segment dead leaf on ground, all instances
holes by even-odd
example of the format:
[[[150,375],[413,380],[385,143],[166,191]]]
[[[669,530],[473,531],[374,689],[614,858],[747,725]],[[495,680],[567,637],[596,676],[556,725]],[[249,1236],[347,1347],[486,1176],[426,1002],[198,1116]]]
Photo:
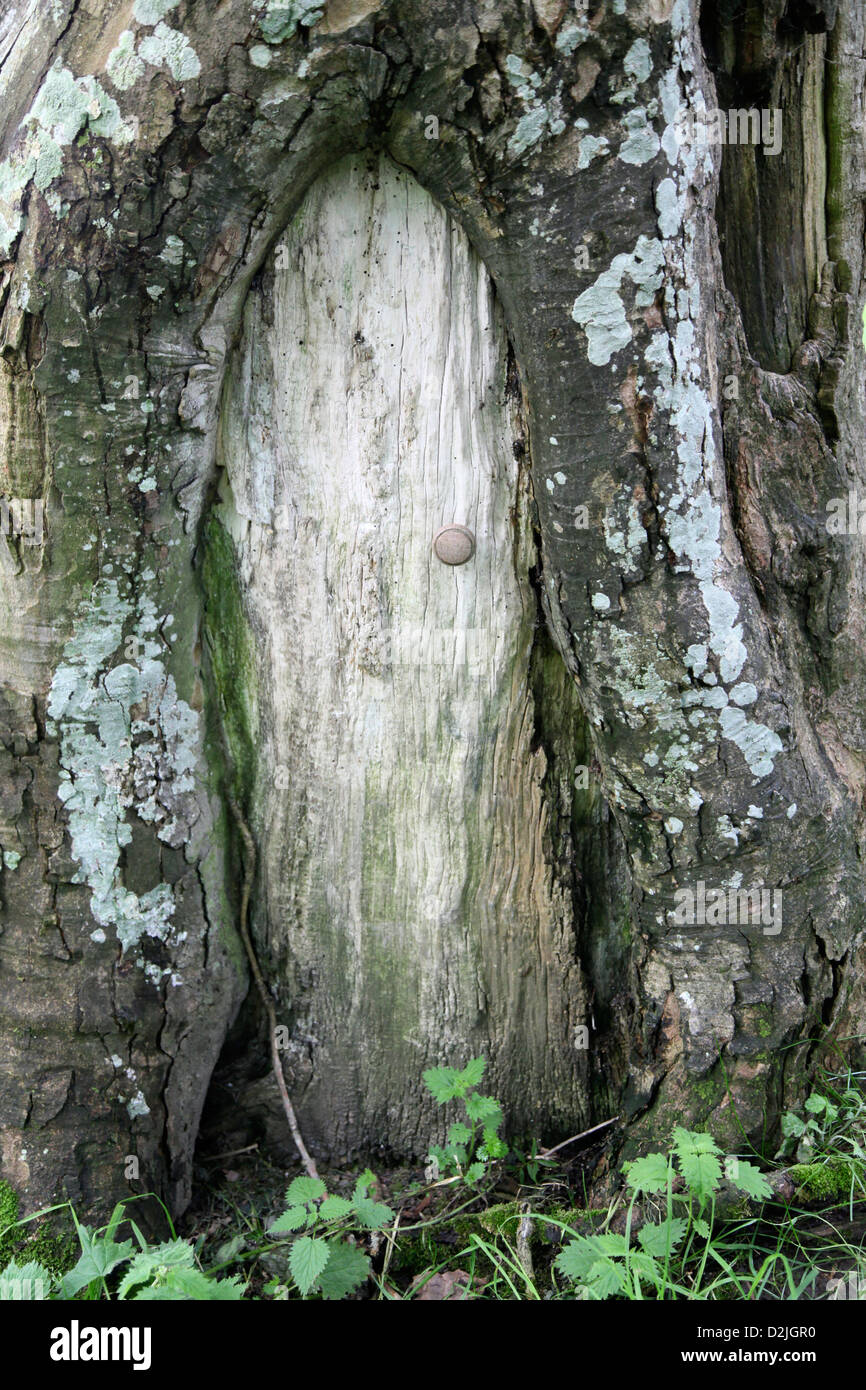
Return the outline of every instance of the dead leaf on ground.
[[[471,1280],[469,1274],[461,1270],[438,1272],[428,1279],[423,1273],[415,1277],[410,1288],[414,1301],[465,1301],[470,1290]]]

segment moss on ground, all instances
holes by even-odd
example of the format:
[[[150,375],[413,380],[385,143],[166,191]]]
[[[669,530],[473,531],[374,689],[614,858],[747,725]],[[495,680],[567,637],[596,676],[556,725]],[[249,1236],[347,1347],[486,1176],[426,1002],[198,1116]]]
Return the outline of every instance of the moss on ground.
[[[830,1159],[824,1162],[817,1162],[793,1165],[787,1170],[796,1187],[798,1197],[810,1200],[824,1200],[849,1196],[852,1180],[852,1166],[845,1161],[838,1159]]]

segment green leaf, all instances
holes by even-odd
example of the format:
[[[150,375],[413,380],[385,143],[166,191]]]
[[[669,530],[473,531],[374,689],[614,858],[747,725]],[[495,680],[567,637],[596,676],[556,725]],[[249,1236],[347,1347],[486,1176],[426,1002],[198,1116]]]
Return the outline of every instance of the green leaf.
[[[315,1285],[329,1261],[330,1247],[323,1239],[304,1236],[292,1243],[289,1256],[289,1266],[292,1277],[302,1295],[306,1295]]]
[[[430,1068],[422,1073],[423,1080],[431,1093],[438,1103],[443,1104],[461,1094],[460,1087],[461,1083],[459,1075],[454,1068],[446,1067]]]
[[[468,1087],[479,1085],[483,1078],[485,1067],[485,1059],[481,1056],[470,1060],[460,1074],[460,1080]]]
[[[646,1224],[638,1233],[638,1241],[645,1252],[651,1256],[664,1258],[669,1251],[673,1252],[683,1239],[687,1226],[687,1221],[683,1218],[672,1218],[660,1224]]]
[[[719,1187],[722,1174],[718,1156],[722,1152],[710,1135],[688,1131],[677,1125],[674,1130],[673,1140],[682,1176],[687,1185],[702,1205]]]
[[[325,1183],[321,1180],[306,1176],[302,1176],[293,1180],[286,1193],[286,1207],[305,1204],[315,1201],[325,1196],[327,1191]]]
[[[370,1275],[370,1259],[359,1250],[345,1241],[335,1240],[328,1243],[329,1255],[328,1262],[319,1280],[321,1291],[327,1300],[343,1299],[362,1285]]]
[[[789,1138],[793,1137],[798,1138],[802,1136],[805,1131],[806,1126],[804,1120],[792,1112],[785,1112],[782,1117],[781,1126],[783,1135]]]
[[[483,1178],[486,1172],[486,1165],[482,1162],[473,1162],[466,1170],[464,1174],[464,1178],[467,1183],[474,1184],[480,1182]]]
[[[663,1269],[655,1258],[646,1252],[632,1251],[629,1263],[629,1271],[633,1280],[635,1275],[639,1276],[642,1281],[660,1287],[663,1279]]]
[[[476,1094],[466,1096],[465,1103],[466,1113],[473,1122],[480,1122],[486,1127],[497,1130],[503,1119],[503,1113],[498,1102],[493,1098]]]
[[[595,1296],[600,1299],[605,1299],[625,1290],[626,1282],[624,1269],[610,1260],[598,1260],[590,1269],[587,1280]]]
[[[378,1180],[376,1176],[371,1169],[367,1168],[358,1177],[353,1192],[353,1199],[369,1195],[372,1190],[377,1186]]]
[[[380,1230],[385,1228],[393,1222],[395,1213],[387,1204],[377,1202],[372,1197],[360,1196],[354,1199],[353,1205],[359,1221],[366,1228],[372,1230]]]
[[[270,1235],[296,1231],[306,1224],[308,1213],[306,1207],[291,1207],[273,1222],[266,1232]]]
[[[772,1196],[772,1189],[767,1179],[755,1165],[735,1157],[726,1157],[725,1162],[725,1176],[740,1190],[753,1199],[766,1200]]]
[[[145,1286],[135,1294],[132,1301],[241,1301],[246,1287],[237,1276],[222,1281],[210,1278],[196,1268],[175,1267],[171,1269],[165,1279],[158,1284]]]
[[[495,1131],[485,1128],[482,1146],[478,1150],[478,1157],[486,1159],[496,1159],[505,1157],[508,1153],[508,1144],[498,1137]]]
[[[20,1265],[12,1260],[0,1274],[0,1301],[37,1301],[48,1299],[56,1282],[55,1277],[40,1263],[33,1261]]]
[[[464,1146],[471,1140],[473,1131],[466,1125],[460,1122],[456,1122],[450,1126],[448,1133],[448,1144],[452,1146]]]
[[[568,1278],[578,1281],[601,1277],[605,1265],[615,1258],[625,1256],[629,1248],[624,1237],[615,1233],[608,1233],[603,1235],[586,1237],[577,1237],[556,1257],[555,1265]],[[595,1268],[596,1274],[591,1273]]]
[[[554,1263],[557,1269],[568,1278],[575,1282],[581,1281],[586,1277],[598,1258],[598,1253],[586,1237],[579,1237],[568,1244],[557,1256]]]
[[[194,1249],[186,1240],[178,1240],[151,1247],[135,1256],[124,1276],[118,1290],[118,1299],[125,1299],[131,1290],[139,1285],[156,1281],[160,1282],[168,1276],[170,1270],[183,1267],[194,1267]]]
[[[95,1280],[103,1279],[132,1254],[134,1248],[132,1240],[117,1244],[110,1240],[97,1238],[92,1230],[79,1222],[74,1218],[82,1253],[74,1268],[64,1276],[61,1282],[61,1295],[64,1300],[68,1300]]]
[[[828,1108],[828,1102],[825,1097],[817,1093],[812,1093],[805,1102],[805,1109],[812,1114],[821,1114]]]
[[[696,1232],[702,1239],[708,1239],[710,1235],[710,1227],[707,1221],[699,1217],[693,1217],[693,1225]]]
[[[319,1209],[320,1218],[327,1221],[342,1218],[352,1214],[355,1209],[353,1202],[335,1194],[326,1198]]]
[[[625,1176],[626,1185],[635,1192],[658,1193],[666,1190],[669,1178],[669,1166],[667,1157],[663,1154],[656,1152],[637,1159],[629,1164]]]

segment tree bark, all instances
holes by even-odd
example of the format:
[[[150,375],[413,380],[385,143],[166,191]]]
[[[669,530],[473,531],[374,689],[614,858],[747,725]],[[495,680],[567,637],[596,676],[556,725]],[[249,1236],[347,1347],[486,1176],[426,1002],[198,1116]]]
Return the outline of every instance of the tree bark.
[[[699,8],[685,0],[594,4],[305,0],[134,0],[15,0],[0,21],[0,78],[5,88],[0,195],[3,490],[44,506],[44,535],[0,537],[2,742],[2,1172],[32,1209],[62,1191],[89,1211],[133,1190],[157,1190],[184,1208],[202,1107],[223,1046],[266,1070],[236,928],[240,852],[225,796],[232,789],[259,845],[251,923],[286,1032],[285,1067],[302,1125],[320,1156],[424,1152],[435,1119],[420,1097],[420,1069],[482,1051],[513,1126],[550,1140],[618,1114],[635,1144],[681,1119],[733,1145],[764,1133],[807,1081],[824,1027],[840,1038],[863,1030],[863,717],[862,538],[828,531],[828,506],[866,483],[861,356],[863,19],[854,3]],[[680,138],[683,110],[781,110],[781,149]],[[475,531],[474,559],[450,570],[432,555],[432,532],[453,521]],[[736,894],[763,891],[780,912],[746,920]],[[714,893],[726,906],[691,923],[682,905]]]

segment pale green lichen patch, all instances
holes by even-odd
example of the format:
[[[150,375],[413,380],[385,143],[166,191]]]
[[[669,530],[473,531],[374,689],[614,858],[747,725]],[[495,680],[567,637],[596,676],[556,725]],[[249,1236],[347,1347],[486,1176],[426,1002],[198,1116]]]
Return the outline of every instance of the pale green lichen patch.
[[[260,23],[261,32],[267,43],[277,44],[292,36],[299,25],[310,27],[319,20],[324,12],[324,6],[321,0],[269,0],[265,13],[261,16]]]
[[[572,311],[572,318],[586,330],[589,361],[596,365],[606,365],[614,353],[626,347],[632,339],[632,332],[620,294],[623,278],[628,277],[636,287],[635,308],[648,307],[663,279],[664,257],[662,245],[658,240],[640,236],[634,251],[616,256],[610,267],[599,276],[596,281],[575,300]]]
[[[179,0],[135,0],[133,8],[133,15],[139,23],[149,26],[156,25],[168,13],[177,7]]]
[[[608,141],[606,137],[596,137],[588,134],[579,141],[577,170],[588,168],[593,159],[606,153],[608,149]]]
[[[66,809],[73,855],[80,866],[74,881],[86,883],[92,889],[91,912],[98,925],[113,929],[125,952],[147,936],[171,940],[175,904],[171,887],[163,882],[141,896],[125,889],[120,863],[122,850],[133,837],[127,814],[133,807],[142,820],[157,824],[159,838],[176,847],[185,843],[195,814],[194,779],[198,740],[198,716],[177,696],[173,678],[166,673],[160,658],[164,647],[152,637],[159,623],[153,603],[145,597],[136,604],[121,593],[113,578],[97,583],[58,664],[48,701],[49,732],[61,735],[59,797]],[[111,663],[121,644],[124,626],[137,618],[136,640],[143,655],[135,662]]]
[[[648,118],[645,107],[637,107],[623,117],[623,125],[626,131],[626,136],[619,150],[619,157],[622,161],[632,165],[643,165],[653,158],[660,150],[660,140]]]
[[[18,128],[25,134],[22,143],[0,166],[0,253],[7,254],[22,226],[21,197],[30,181],[43,193],[62,171],[64,151],[82,131],[123,145],[134,139],[134,128],[123,122],[117,103],[92,75],[78,78],[58,60],[47,74],[30,110]]]
[[[652,72],[652,61],[649,44],[645,38],[637,38],[626,54],[623,63],[624,70],[627,76],[639,84],[647,80]]]
[[[142,40],[138,49],[139,56],[146,62],[157,67],[165,65],[177,82],[197,77],[201,71],[201,63],[185,34],[160,22],[152,33]]]
[[[114,85],[121,90],[127,90],[135,84],[145,71],[145,65],[141,58],[134,52],[134,31],[127,30],[120,34],[118,43],[109,56],[106,65],[106,73]]]
[[[505,64],[505,74],[508,81],[515,89],[517,97],[525,103],[528,109],[519,119],[508,144],[511,155],[519,156],[540,142],[548,131],[554,135],[561,133],[566,124],[562,117],[559,89],[547,106],[537,94],[542,80],[526,61],[514,54],[508,54]]]

